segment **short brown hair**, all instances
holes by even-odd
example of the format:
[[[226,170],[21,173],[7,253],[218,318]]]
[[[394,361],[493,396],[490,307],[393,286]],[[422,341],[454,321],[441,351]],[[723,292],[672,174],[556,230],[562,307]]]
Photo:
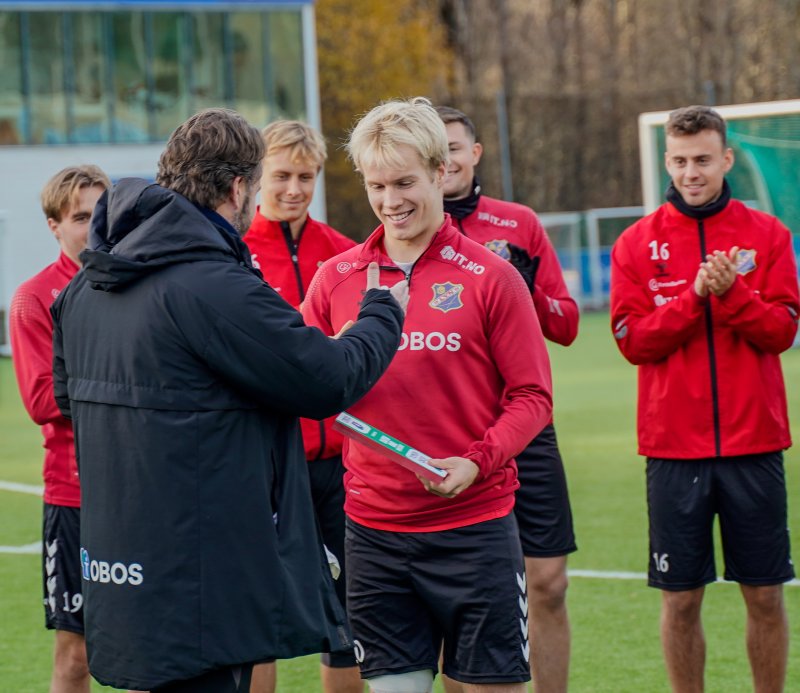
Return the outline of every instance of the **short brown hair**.
[[[672,111],[665,126],[665,131],[668,136],[676,137],[694,135],[704,130],[711,130],[720,134],[723,147],[727,146],[726,123],[719,113],[710,107],[698,105],[693,105]]]
[[[182,195],[196,204],[214,209],[221,203],[230,191],[235,177],[242,177],[251,185],[259,176],[265,147],[259,131],[236,112],[228,109],[214,108],[204,110],[192,116],[173,132],[159,161],[157,183]]]
[[[473,142],[477,141],[476,129],[471,119],[463,112],[455,108],[447,106],[436,106],[436,110],[445,125],[452,123],[461,123],[469,134]]]
[[[74,201],[80,189],[96,186],[100,186],[107,190],[111,187],[111,183],[107,175],[97,165],[81,165],[64,168],[53,176],[47,183],[41,193],[41,205],[46,218],[60,222],[63,215]]]
[[[262,135],[266,148],[265,156],[269,156],[282,149],[288,149],[293,162],[302,161],[321,167],[327,158],[326,144],[322,135],[315,129],[303,122],[294,120],[279,120],[270,124],[262,130]]]

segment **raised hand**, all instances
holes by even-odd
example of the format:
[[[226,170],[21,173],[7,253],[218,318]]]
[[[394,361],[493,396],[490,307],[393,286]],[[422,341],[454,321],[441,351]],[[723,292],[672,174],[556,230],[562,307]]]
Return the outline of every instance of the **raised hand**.
[[[407,280],[401,280],[391,287],[384,285],[380,285],[380,271],[379,266],[376,262],[372,262],[368,265],[367,272],[367,292],[371,289],[387,289],[398,302],[404,313],[406,312],[409,299],[409,288]]]

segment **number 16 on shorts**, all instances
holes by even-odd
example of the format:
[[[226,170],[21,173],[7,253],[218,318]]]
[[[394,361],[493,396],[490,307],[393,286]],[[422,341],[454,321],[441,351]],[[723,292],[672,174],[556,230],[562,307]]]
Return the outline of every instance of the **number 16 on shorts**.
[[[665,553],[660,554],[655,551],[652,555],[655,570],[660,573],[665,573],[669,572],[669,560],[668,562],[669,555]]]

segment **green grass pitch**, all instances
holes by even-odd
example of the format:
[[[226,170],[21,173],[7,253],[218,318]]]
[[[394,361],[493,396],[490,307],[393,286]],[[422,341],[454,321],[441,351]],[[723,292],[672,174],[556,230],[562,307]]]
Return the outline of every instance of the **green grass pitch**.
[[[570,348],[550,347],[554,374],[556,425],[569,480],[579,548],[569,561],[570,570],[644,573],[647,559],[644,463],[635,453],[635,369],[619,356],[609,330],[607,313],[584,314],[577,342]],[[668,687],[661,656],[658,632],[659,594],[640,579],[618,579],[572,576],[568,598],[573,637],[570,690],[579,693],[667,693]],[[12,693],[41,693],[48,689],[52,636],[43,627],[39,556],[0,552],[0,691]],[[744,643],[744,610],[737,586],[720,583],[707,588],[704,618],[708,648],[706,691],[736,693],[752,690]],[[19,402],[10,360],[0,358],[0,480],[40,485],[41,441],[37,428],[29,421]],[[40,538],[41,500],[34,496],[0,489],[0,546],[26,545]],[[279,663],[279,693],[318,693],[318,658],[313,656]],[[786,691],[800,691],[800,586],[787,586],[786,593],[793,640]],[[800,350],[793,350],[782,356],[795,436],[800,445]],[[800,453],[790,449],[786,456],[791,528],[794,536],[800,535]],[[95,691],[110,690],[95,684]]]

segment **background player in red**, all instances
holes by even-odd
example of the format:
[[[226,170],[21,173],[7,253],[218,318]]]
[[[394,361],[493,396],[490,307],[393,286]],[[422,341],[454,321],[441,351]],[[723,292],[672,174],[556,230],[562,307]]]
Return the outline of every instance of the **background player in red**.
[[[80,489],[76,464],[72,423],[60,413],[54,398],[52,369],[53,355],[52,342],[53,332],[50,305],[80,267],[79,253],[85,248],[91,215],[99,197],[111,185],[108,177],[99,167],[87,165],[66,168],[54,175],[45,186],[41,195],[42,207],[49,227],[61,248],[58,259],[18,288],[12,300],[10,311],[10,332],[14,367],[23,403],[32,420],[41,426],[45,450],[44,468],[43,578],[46,627],[55,630],[54,661],[50,693],[87,693],[90,689],[90,678],[85,647],[79,550]]]
[[[716,581],[713,539],[714,516],[719,518],[726,579],[739,583],[747,611],[747,645],[755,692],[768,693],[783,691],[788,654],[789,634],[782,584],[794,577],[787,524],[787,502],[782,451],[791,444],[784,384],[779,355],[793,344],[800,305],[797,274],[790,232],[775,218],[733,199],[725,176],[734,163],[733,151],[726,144],[726,123],[715,110],[704,106],[691,106],[671,112],[666,127],[665,165],[671,179],[665,204],[624,231],[612,249],[611,313],[613,333],[622,354],[638,368],[638,452],[647,457],[647,494],[649,517],[649,585],[662,590],[661,639],[672,690],[682,693],[704,690],[705,641],[700,613],[706,584]]]
[[[525,560],[530,614],[531,669],[536,693],[562,693],[567,690],[570,649],[570,631],[566,605],[567,577],[567,555],[576,550],[571,510],[565,473],[552,420],[516,458],[520,482],[514,510],[517,518]],[[578,331],[579,309],[566,287],[558,258],[538,217],[530,207],[482,195],[475,170],[483,153],[473,123],[462,111],[448,107],[438,107],[437,111],[445,124],[448,136],[449,159],[444,186],[444,207],[462,233],[496,253],[517,268],[529,288],[544,337],[565,347],[573,343]],[[454,693],[458,688],[447,681],[446,686]]]
[[[323,136],[304,122],[283,120],[272,123],[262,131],[266,149],[261,180],[261,203],[244,240],[250,250],[254,265],[261,270],[265,280],[293,306],[299,309],[314,274],[324,261],[356,244],[330,227],[310,217],[308,210],[313,198],[316,182],[327,155]],[[344,471],[341,458],[342,436],[331,427],[333,418],[321,421],[300,419],[314,504],[325,544],[344,569],[344,494],[342,480]],[[321,677],[324,693],[358,693],[364,689],[353,653],[325,653],[321,657]],[[268,693],[276,689],[275,663],[257,665],[254,670],[251,692]],[[345,577],[343,573],[336,581],[337,595],[345,606]]]
[[[347,604],[362,673],[374,692],[430,692],[443,641],[443,672],[475,691],[523,692],[530,677],[524,564],[513,507],[517,480],[513,458],[551,419],[549,360],[527,286],[509,264],[459,232],[444,213],[442,190],[446,173],[447,137],[443,123],[426,98],[387,102],[367,113],[353,130],[348,147],[380,225],[364,243],[326,262],[316,275],[302,309],[308,322],[333,335],[356,316],[369,264],[378,263],[384,284],[407,279],[410,293],[401,344],[388,370],[367,395],[348,409],[355,416],[433,457],[432,464],[448,471],[440,483],[421,479],[359,442],[345,441]]]

